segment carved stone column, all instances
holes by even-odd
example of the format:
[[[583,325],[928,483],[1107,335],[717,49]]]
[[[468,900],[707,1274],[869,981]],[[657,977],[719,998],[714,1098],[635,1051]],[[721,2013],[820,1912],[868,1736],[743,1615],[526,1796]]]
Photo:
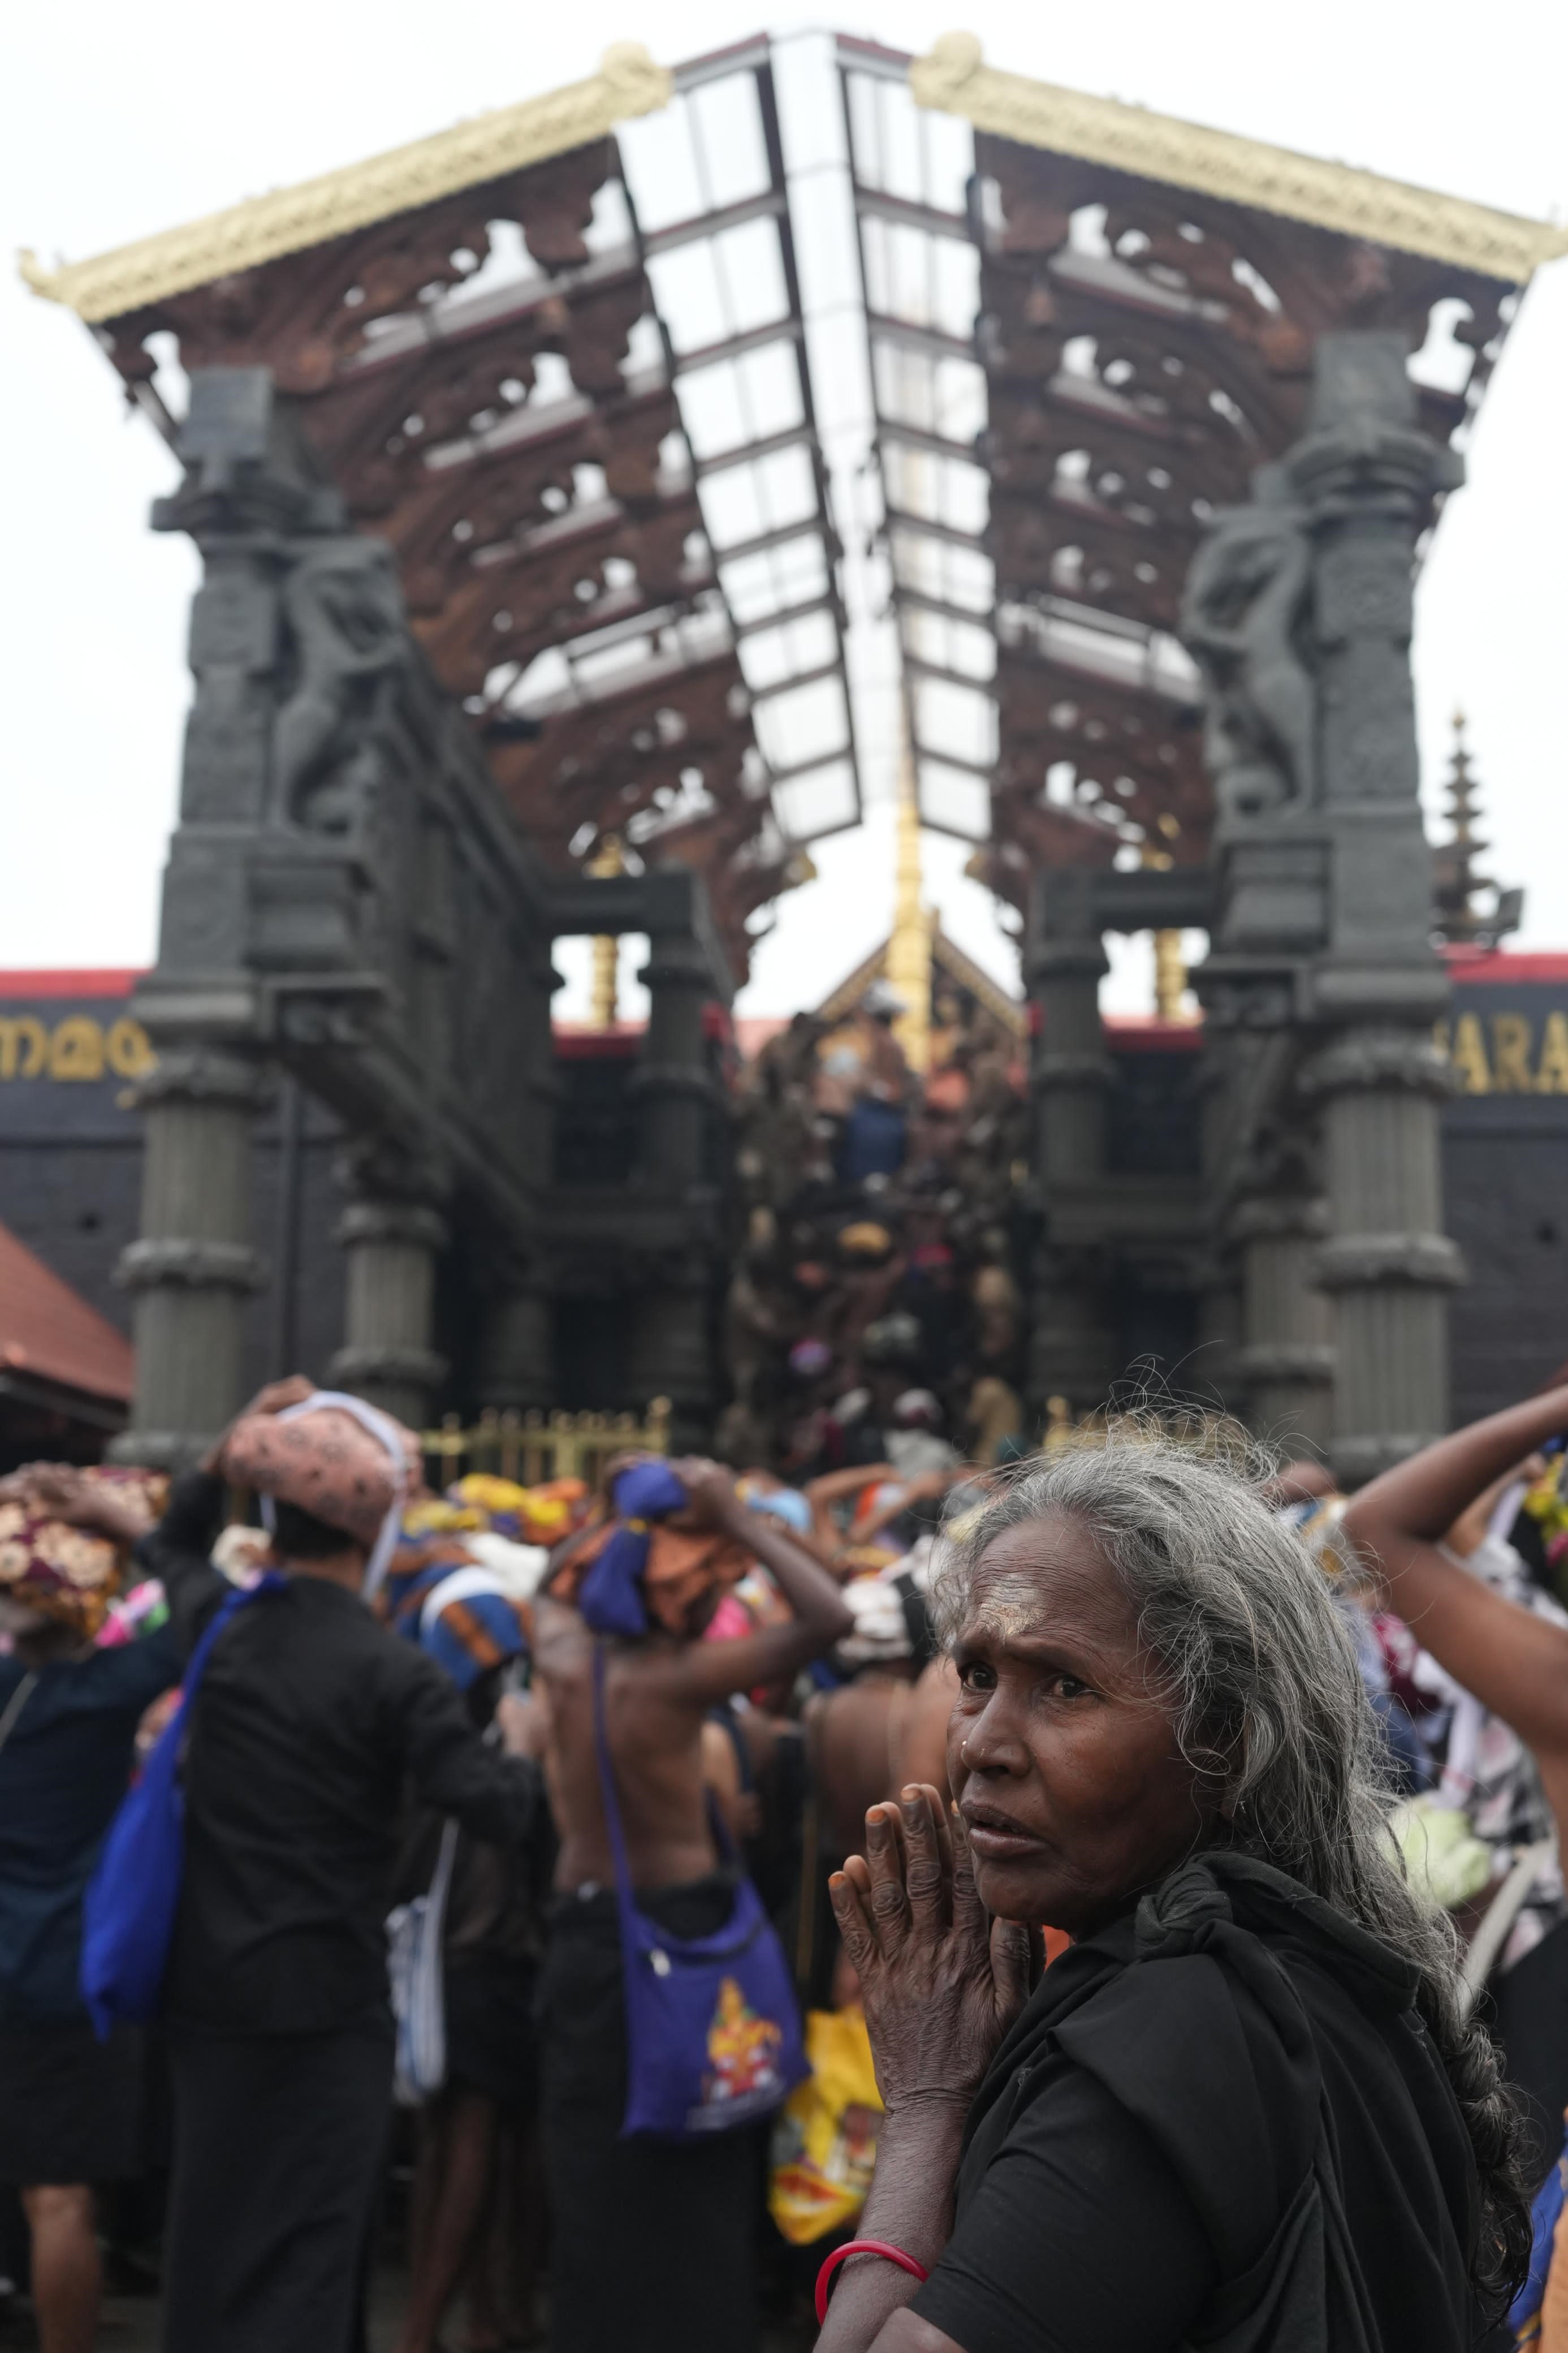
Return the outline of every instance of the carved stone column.
[[[557,1403],[552,1302],[540,1286],[539,1275],[521,1261],[503,1264],[495,1293],[487,1303],[480,1326],[476,1377],[478,1398],[481,1406],[521,1411],[552,1409]]]
[[[1231,1198],[1275,1188],[1247,1181],[1300,1102],[1321,1105],[1321,1156],[1328,1227],[1316,1279],[1335,1298],[1331,1461],[1350,1487],[1435,1437],[1447,1426],[1446,1291],[1463,1277],[1457,1251],[1442,1234],[1436,1103],[1445,1081],[1430,1036],[1448,987],[1432,946],[1432,865],[1421,822],[1409,652],[1415,549],[1438,494],[1462,480],[1460,460],[1419,432],[1403,334],[1357,332],[1319,339],[1309,431],[1279,465],[1259,470],[1250,505],[1216,513],[1188,578],[1183,630],[1208,684],[1205,745],[1218,803],[1215,943],[1199,986],[1212,1019],[1258,1035],[1226,1067],[1226,1155]],[[1247,1232],[1259,1419],[1297,1387],[1311,1314],[1305,1255],[1311,1240],[1290,1211],[1288,1224]]]
[[[373,1155],[343,1172],[358,1193],[340,1219],[335,1235],[347,1254],[345,1344],[331,1362],[331,1378],[416,1429],[425,1426],[447,1365],[434,1347],[436,1266],[447,1240],[447,1222],[412,1173],[401,1177]]]
[[[649,990],[650,1008],[642,1056],[630,1085],[638,1118],[638,1167],[644,1182],[658,1189],[683,1195],[709,1180],[709,1131],[718,1105],[717,1087],[709,1071],[703,1029],[703,1009],[715,992],[712,966],[699,938],[672,932],[651,935],[649,958],[639,976]]]
[[[663,1271],[669,1277],[642,1294],[635,1304],[628,1383],[634,1409],[640,1413],[655,1397],[667,1397],[672,1402],[672,1448],[677,1452],[707,1447],[710,1440],[717,1402],[715,1370],[715,1302],[710,1269],[705,1261],[670,1262]]]
[[[136,1092],[144,1120],[142,1230],[121,1257],[116,1279],[135,1294],[136,1393],[131,1426],[114,1443],[121,1459],[174,1468],[188,1467],[243,1402],[241,1362],[246,1300],[262,1281],[261,1264],[250,1242],[252,1127],[264,1087],[256,1059],[230,1047],[168,1047]]]
[[[1242,1345],[1237,1366],[1252,1428],[1291,1455],[1327,1456],[1333,1358],[1330,1302],[1319,1286],[1317,1258],[1328,1219],[1322,1202],[1310,1196],[1258,1194],[1241,1202],[1231,1216],[1229,1231],[1240,1252],[1242,1278]]]
[[[1317,1279],[1335,1298],[1336,1338],[1331,1456],[1341,1484],[1352,1488],[1441,1435],[1448,1424],[1447,1293],[1465,1279],[1461,1253],[1442,1230],[1439,1104],[1449,1085],[1448,1072],[1427,1032],[1391,1025],[1357,1027],[1318,1057],[1308,1074],[1321,1098],[1331,1232],[1321,1252]]]
[[[1316,547],[1312,628],[1318,667],[1321,797],[1329,846],[1329,941],[1313,976],[1313,1008],[1332,1037],[1309,1073],[1321,1102],[1331,1231],[1319,1277],[1338,1297],[1332,1458],[1342,1482],[1352,1486],[1438,1436],[1448,1424],[1447,1292],[1464,1278],[1459,1252],[1443,1233],[1437,1105],[1447,1082],[1430,1033],[1447,999],[1447,981],[1432,947],[1432,861],[1422,827],[1410,663],[1415,548],[1439,493],[1463,480],[1461,460],[1418,431],[1403,336],[1367,332],[1324,337],[1319,348],[1311,429],[1285,463]]]
[[[1033,1163],[1044,1227],[1033,1285],[1029,1387],[1037,1415],[1053,1397],[1064,1397],[1079,1414],[1102,1403],[1118,1370],[1107,1312],[1102,1253],[1096,1240],[1104,1159],[1105,1096],[1114,1073],[1104,1046],[1097,990],[1108,965],[1090,908],[1074,886],[1095,878],[1069,873],[1040,878],[1025,967],[1037,1031],[1032,1060]]]

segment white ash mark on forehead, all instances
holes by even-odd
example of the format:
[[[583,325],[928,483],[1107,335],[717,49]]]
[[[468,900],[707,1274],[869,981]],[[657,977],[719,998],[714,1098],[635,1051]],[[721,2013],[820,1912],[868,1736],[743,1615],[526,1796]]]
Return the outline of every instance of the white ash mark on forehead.
[[[969,1630],[1005,1643],[1047,1630],[1052,1614],[1042,1578],[1027,1570],[1015,1567],[989,1570],[983,1563],[974,1577],[968,1617]]]

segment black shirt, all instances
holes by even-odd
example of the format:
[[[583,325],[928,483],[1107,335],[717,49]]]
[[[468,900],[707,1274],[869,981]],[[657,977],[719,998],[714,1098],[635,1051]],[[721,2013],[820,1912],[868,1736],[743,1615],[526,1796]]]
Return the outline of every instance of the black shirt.
[[[1003,2045],[971,2116],[953,2236],[913,2308],[970,2353],[1174,2353],[1182,2345],[1377,2348],[1377,2353],[1455,2353],[1484,2340],[1465,2274],[1477,2200],[1473,2153],[1446,2074],[1411,2003],[1413,1976],[1394,1956],[1278,1873],[1248,1883],[1244,1858],[1221,1857],[1187,1866],[1130,1917],[1057,1961]]]
[[[529,1841],[543,1825],[542,1784],[537,1767],[485,1746],[452,1683],[420,1650],[382,1627],[354,1593],[328,1580],[297,1573],[237,1613],[219,1637],[195,1698],[184,1773],[187,1850],[164,2005],[171,2023],[235,2035],[328,2031],[387,2013],[385,1926],[405,1775],[419,1798],[483,1838],[510,1846]],[[165,1580],[175,1626],[187,1651],[229,1588],[208,1558],[225,1505],[221,1482],[197,1472],[177,1482],[163,1524],[140,1547],[147,1568]]]

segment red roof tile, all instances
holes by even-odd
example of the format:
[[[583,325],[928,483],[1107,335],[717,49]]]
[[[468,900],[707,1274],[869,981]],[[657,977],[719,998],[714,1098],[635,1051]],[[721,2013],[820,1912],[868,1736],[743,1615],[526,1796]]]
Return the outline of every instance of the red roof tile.
[[[0,1224],[0,1369],[29,1374],[98,1397],[130,1401],[134,1386],[134,1356],[131,1343],[5,1227]]]

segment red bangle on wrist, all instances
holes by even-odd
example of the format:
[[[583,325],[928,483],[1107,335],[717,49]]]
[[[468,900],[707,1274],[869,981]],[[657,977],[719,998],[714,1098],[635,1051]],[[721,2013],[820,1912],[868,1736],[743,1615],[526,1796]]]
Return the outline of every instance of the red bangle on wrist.
[[[858,2239],[832,2251],[820,2267],[816,2284],[816,2316],[819,2328],[826,2321],[832,2279],[837,2270],[850,2255],[870,2253],[890,2262],[923,2284],[930,2276],[926,2268],[900,2248],[880,2240]]]

